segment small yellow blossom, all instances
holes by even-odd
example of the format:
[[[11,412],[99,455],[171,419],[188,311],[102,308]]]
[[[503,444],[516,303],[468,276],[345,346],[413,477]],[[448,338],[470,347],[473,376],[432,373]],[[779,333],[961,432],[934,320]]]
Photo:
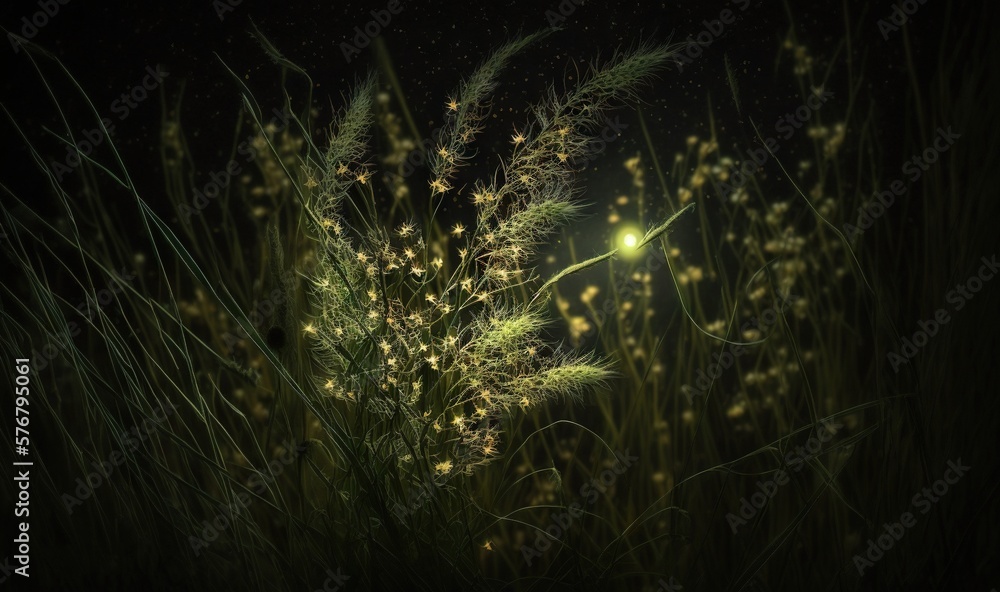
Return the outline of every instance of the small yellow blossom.
[[[396,231],[399,236],[404,238],[413,234],[415,230],[415,226],[410,223],[402,223]]]
[[[432,195],[442,194],[446,192],[452,188],[444,179],[435,179],[429,183],[432,190]]]

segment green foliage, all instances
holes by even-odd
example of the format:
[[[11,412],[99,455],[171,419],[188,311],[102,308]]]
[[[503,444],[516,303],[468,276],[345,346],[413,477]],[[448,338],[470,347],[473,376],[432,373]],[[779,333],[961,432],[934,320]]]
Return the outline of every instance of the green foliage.
[[[664,47],[645,47],[616,57],[605,67],[594,66],[588,78],[563,98],[553,96],[536,108],[537,122],[515,136],[513,154],[503,160],[505,174],[502,180],[476,181],[470,198],[478,210],[476,228],[452,232],[460,242],[455,270],[449,275],[430,223],[423,232],[410,222],[391,233],[369,216],[376,211],[370,170],[360,165],[376,90],[370,79],[359,87],[332,130],[333,140],[323,159],[320,181],[306,202],[321,251],[312,283],[316,315],[307,330],[320,363],[319,391],[352,404],[354,412],[382,416],[365,435],[366,442],[382,451],[386,463],[396,458],[444,473],[468,472],[501,454],[500,426],[511,414],[558,398],[577,397],[603,384],[612,376],[605,362],[556,352],[540,336],[543,326],[542,308],[523,305],[524,293],[516,288],[534,283],[528,267],[545,237],[583,212],[574,199],[572,157],[583,156],[588,133],[615,101],[633,96],[637,86],[668,60],[672,51]],[[445,132],[434,156],[428,199],[453,192],[451,184],[467,162],[466,151],[475,136],[501,67],[541,33],[504,45],[472,75],[447,104]],[[366,227],[352,226],[342,209],[348,203]]]

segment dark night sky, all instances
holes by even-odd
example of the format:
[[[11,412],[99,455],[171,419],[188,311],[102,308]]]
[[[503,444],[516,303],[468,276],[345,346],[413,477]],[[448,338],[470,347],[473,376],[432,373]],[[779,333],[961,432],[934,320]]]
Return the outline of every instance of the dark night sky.
[[[285,56],[311,74],[321,123],[329,122],[330,106],[339,107],[352,84],[374,64],[371,45],[348,64],[341,48],[386,2],[347,2],[334,7],[298,2],[266,3],[243,2],[218,17],[217,2],[131,4],[70,0],[31,39],[60,58],[83,87],[99,112],[109,114],[117,96],[141,82],[147,66],[159,65],[170,73],[163,88],[173,98],[184,84],[182,118],[199,174],[204,176],[226,164],[241,103],[241,89],[222,64],[242,78],[265,112],[280,105],[278,70],[248,33],[253,21]],[[480,149],[504,145],[512,127],[527,121],[527,109],[550,81],[558,81],[595,58],[643,41],[676,42],[697,34],[726,7],[738,16],[693,64],[678,72],[670,67],[642,93],[651,134],[666,163],[690,134],[708,135],[707,99],[711,97],[719,130],[729,143],[722,152],[741,157],[754,141],[749,124],[735,113],[727,86],[723,57],[728,54],[739,78],[744,109],[760,122],[768,122],[802,103],[784,62],[776,71],[775,59],[792,22],[783,7],[777,4],[734,0],[719,3],[585,2],[560,22],[563,28],[513,61],[494,97],[495,124],[479,141]],[[549,27],[547,11],[559,12],[560,3],[556,0],[495,3],[404,3],[379,35],[388,47],[410,108],[424,134],[438,126],[446,97],[491,50],[516,35]],[[841,2],[821,2],[794,9],[797,36],[821,62],[840,50],[866,62],[869,93],[877,99],[877,125],[887,140],[883,157],[895,169],[900,158],[891,153],[905,133],[900,118],[906,81],[901,56],[890,55],[898,45],[883,42],[875,21],[889,10],[851,2],[852,47],[843,47],[845,23]],[[15,53],[8,45],[1,53],[4,66],[2,101],[32,140],[57,155],[60,149],[41,133],[43,124],[59,130],[53,105],[23,52]],[[156,203],[161,100],[158,94],[138,106],[125,120],[116,123],[115,137],[148,201]],[[608,149],[607,173],[599,168],[584,179],[586,201],[602,205],[629,188],[630,180],[619,163],[644,148],[638,130]],[[20,193],[37,193],[38,180],[24,150],[18,151],[3,181]],[[920,63],[933,63],[921,45],[934,49],[937,23],[931,6],[911,23]],[[40,12],[38,1],[5,2],[0,22],[8,30],[24,35],[23,19]],[[56,87],[75,129],[83,130],[95,121],[65,84]],[[830,87],[843,89],[843,70],[832,71]],[[634,109],[622,109],[622,121],[636,123]],[[46,67],[51,79],[60,80],[50,63]],[[593,209],[595,223],[603,221],[599,209]],[[4,117],[4,134],[14,134]]]

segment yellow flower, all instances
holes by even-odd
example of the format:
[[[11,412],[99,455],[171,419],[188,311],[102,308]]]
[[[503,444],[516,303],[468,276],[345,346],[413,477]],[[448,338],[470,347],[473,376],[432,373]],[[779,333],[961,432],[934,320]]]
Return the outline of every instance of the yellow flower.
[[[452,463],[449,459],[444,461],[436,464],[435,469],[438,473],[445,474],[449,473],[454,465]]]
[[[402,237],[406,237],[412,234],[415,230],[415,226],[410,223],[402,223],[397,230],[398,236]]]
[[[440,193],[442,194],[451,189],[452,187],[443,179],[435,179],[429,183],[432,190],[432,196],[436,195]]]

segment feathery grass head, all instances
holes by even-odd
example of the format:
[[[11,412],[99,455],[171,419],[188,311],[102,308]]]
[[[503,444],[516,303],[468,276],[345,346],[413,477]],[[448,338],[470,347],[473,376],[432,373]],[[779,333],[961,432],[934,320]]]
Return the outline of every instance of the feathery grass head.
[[[447,265],[436,220],[410,220],[390,232],[380,229],[370,171],[361,167],[376,89],[371,76],[359,86],[333,128],[331,144],[319,166],[324,175],[308,205],[321,246],[313,293],[317,309],[312,340],[322,372],[317,381],[325,391],[358,406],[354,412],[380,415],[379,429],[367,432],[372,444],[398,457],[422,462],[440,477],[465,472],[497,456],[501,444],[497,419],[556,398],[579,398],[587,391],[602,387],[611,375],[607,365],[592,358],[556,353],[541,336],[546,314],[516,287],[533,284],[521,267],[531,262],[547,235],[581,215],[583,208],[575,199],[573,158],[583,155],[595,126],[613,104],[634,96],[635,88],[672,54],[668,48],[642,47],[633,52],[616,55],[607,66],[593,66],[586,80],[561,97],[551,88],[548,97],[533,109],[536,120],[513,134],[511,154],[501,161],[503,176],[496,179],[457,183],[502,68],[521,48],[545,35],[541,33],[503,45],[445,103],[445,126],[431,155],[431,179],[425,191],[430,203],[463,184],[477,210],[475,228],[453,227],[450,233],[460,244],[458,265]]]

